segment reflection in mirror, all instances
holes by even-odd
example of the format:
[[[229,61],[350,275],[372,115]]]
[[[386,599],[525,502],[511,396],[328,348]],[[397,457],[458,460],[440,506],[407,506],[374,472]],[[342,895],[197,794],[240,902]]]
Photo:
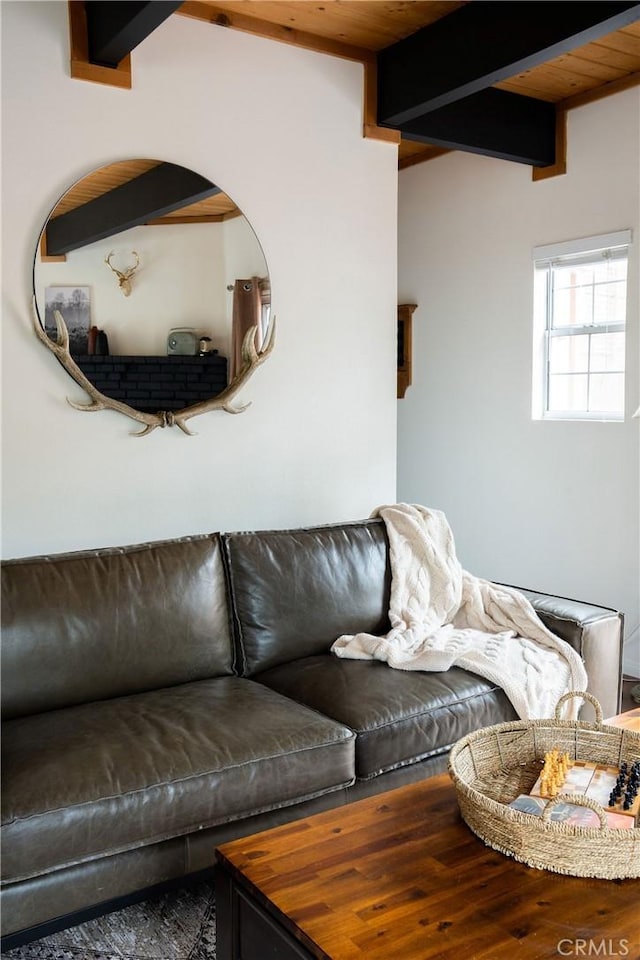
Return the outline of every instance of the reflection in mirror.
[[[264,255],[251,226],[234,203],[216,184],[185,168],[155,160],[131,160],[103,166],[74,185],[56,205],[42,231],[34,264],[34,304],[39,319],[35,330],[91,398],[89,405],[71,404],[82,409],[117,409],[145,425],[144,434],[158,426],[177,424],[188,434],[185,420],[211,409],[241,412],[230,401],[273,347],[269,277]]]

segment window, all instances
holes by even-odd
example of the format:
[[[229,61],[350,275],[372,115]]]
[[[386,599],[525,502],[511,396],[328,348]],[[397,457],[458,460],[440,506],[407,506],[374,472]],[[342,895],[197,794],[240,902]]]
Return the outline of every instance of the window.
[[[534,248],[534,318],[535,342],[533,418],[620,420],[624,418],[625,331],[626,314],[628,249],[631,238],[631,231]]]

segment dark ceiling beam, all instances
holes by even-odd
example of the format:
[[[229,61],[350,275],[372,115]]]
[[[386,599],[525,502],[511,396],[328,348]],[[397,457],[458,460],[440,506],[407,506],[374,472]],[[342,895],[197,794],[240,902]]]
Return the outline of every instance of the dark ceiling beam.
[[[536,0],[474,0],[402,40],[380,51],[378,55],[378,123],[404,130],[404,125],[429,111],[436,110],[610,33],[640,18],[640,2],[576,2],[569,0],[543,3]]]
[[[549,166],[555,162],[556,113],[554,104],[491,88],[402,124],[403,138],[450,149],[457,149],[539,167]]]
[[[205,178],[183,167],[169,163],[163,163],[120,186],[64,214],[49,220],[46,230],[46,241],[47,251],[50,256],[57,256],[116,234],[221,192],[221,189]]]
[[[110,0],[88,0],[85,4],[87,25],[89,62],[102,66],[114,68],[138,45],[175,11],[181,6],[182,0],[156,0],[117,2]]]

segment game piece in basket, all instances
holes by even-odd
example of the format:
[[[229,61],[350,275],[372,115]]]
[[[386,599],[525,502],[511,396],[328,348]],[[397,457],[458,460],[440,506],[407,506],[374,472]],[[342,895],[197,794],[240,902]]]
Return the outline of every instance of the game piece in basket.
[[[566,753],[562,757],[562,762],[558,765],[554,756],[554,751],[548,751],[545,755],[545,761],[541,772],[536,782],[530,791],[531,795],[546,797],[555,796],[558,792],[567,793],[585,793],[591,781],[596,767],[595,763],[579,760],[571,761]],[[551,775],[556,766],[563,771],[558,780],[556,794],[552,794],[549,786],[551,779]],[[601,802],[606,803],[613,785],[610,784]]]
[[[600,828],[600,821],[598,815],[589,808],[569,803],[560,802],[551,810],[550,818],[551,822],[562,822],[575,826]],[[524,813],[536,816],[541,816],[548,801],[539,796],[525,795],[520,795],[511,802],[509,806]],[[604,812],[608,827],[619,829],[632,829],[634,824],[631,817],[617,813]]]

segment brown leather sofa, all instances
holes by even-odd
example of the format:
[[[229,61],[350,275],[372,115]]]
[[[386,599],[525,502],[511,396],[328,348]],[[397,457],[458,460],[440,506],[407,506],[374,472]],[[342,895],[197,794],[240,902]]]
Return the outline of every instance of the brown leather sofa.
[[[2,929],[6,948],[119,905],[153,887],[212,866],[218,842],[443,771],[451,745],[474,728],[515,718],[514,710],[501,688],[458,667],[441,674],[392,670],[383,663],[339,659],[330,654],[331,643],[342,633],[387,631],[390,576],[387,538],[382,520],[373,520],[308,529],[198,536],[127,547],[6,561],[2,567]],[[622,617],[614,610],[527,592],[545,623],[580,651],[606,716],[618,711],[621,667]]]

